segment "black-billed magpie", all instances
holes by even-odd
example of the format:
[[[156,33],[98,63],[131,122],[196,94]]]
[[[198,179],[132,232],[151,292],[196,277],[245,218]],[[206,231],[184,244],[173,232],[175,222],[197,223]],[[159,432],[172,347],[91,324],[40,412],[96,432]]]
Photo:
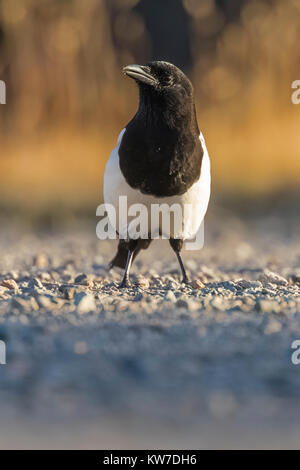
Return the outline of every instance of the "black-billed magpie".
[[[182,71],[172,64],[162,61],[153,61],[144,66],[130,65],[124,67],[123,72],[129,77],[134,79],[139,88],[139,107],[134,117],[122,131],[118,139],[117,145],[111,154],[104,174],[104,200],[115,207],[118,213],[120,196],[127,196],[127,205],[142,204],[148,208],[150,214],[152,204],[178,204],[182,207],[190,205],[192,210],[176,232],[169,237],[170,244],[177,256],[183,277],[183,283],[188,281],[184,266],[180,254],[184,241],[194,238],[202,224],[207,208],[210,196],[210,162],[204,139],[199,130],[197,122],[193,87],[190,81]],[[129,284],[129,273],[132,262],[141,249],[149,248],[152,238],[150,231],[147,238],[131,239],[130,238],[120,239],[117,253],[110,263],[110,267],[118,266],[125,269],[124,275],[120,288]],[[161,225],[159,231],[161,235]]]

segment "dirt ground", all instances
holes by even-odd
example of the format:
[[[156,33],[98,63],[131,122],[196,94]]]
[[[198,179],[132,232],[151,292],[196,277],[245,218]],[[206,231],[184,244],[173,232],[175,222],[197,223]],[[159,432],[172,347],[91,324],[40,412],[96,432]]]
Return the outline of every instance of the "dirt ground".
[[[7,448],[217,448],[298,448],[300,440],[300,366],[292,363],[292,342],[300,338],[300,223],[295,214],[237,217],[229,213],[214,214],[207,219],[205,248],[200,252],[185,252],[184,259],[191,279],[195,281],[192,286],[181,286],[177,263],[166,241],[158,241],[139,257],[134,265],[131,288],[119,291],[120,271],[108,272],[107,263],[114,253],[116,242],[98,242],[95,233],[96,223],[43,232],[26,229],[21,225],[2,224],[0,243],[0,339],[6,343],[6,364],[0,366],[0,448]]]

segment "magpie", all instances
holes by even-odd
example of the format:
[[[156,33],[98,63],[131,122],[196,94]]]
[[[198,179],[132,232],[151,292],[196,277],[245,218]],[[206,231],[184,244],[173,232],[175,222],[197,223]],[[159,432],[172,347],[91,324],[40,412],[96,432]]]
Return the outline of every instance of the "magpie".
[[[210,161],[204,138],[198,129],[193,87],[186,75],[173,64],[163,61],[154,61],[143,65],[128,65],[123,68],[124,74],[135,81],[139,90],[139,105],[135,116],[120,133],[117,143],[111,154],[104,173],[104,202],[113,205],[118,212],[120,196],[126,196],[129,204],[143,204],[150,209],[152,204],[177,203],[183,206],[188,203],[193,209],[177,234],[172,233],[169,238],[169,242],[178,259],[184,283],[188,283],[188,279],[180,253],[184,242],[195,237],[202,223],[208,206],[210,195]],[[129,286],[129,274],[132,262],[141,250],[148,248],[152,240],[150,233],[147,238],[143,237],[138,239],[120,238],[117,253],[110,263],[110,268],[117,267],[125,269],[120,287]]]

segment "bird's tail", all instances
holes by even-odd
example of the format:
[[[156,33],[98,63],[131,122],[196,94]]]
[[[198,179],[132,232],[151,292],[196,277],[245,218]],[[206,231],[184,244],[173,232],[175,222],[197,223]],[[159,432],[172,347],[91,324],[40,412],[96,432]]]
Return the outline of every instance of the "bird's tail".
[[[114,258],[110,261],[109,265],[109,269],[112,269],[114,267],[119,267],[125,269],[128,253],[127,243],[123,240],[121,240],[123,239],[119,240],[118,249],[116,254]],[[147,249],[151,242],[151,240],[138,240],[138,244],[136,248],[133,256],[133,260],[135,259],[138,254],[141,250],[142,249]]]

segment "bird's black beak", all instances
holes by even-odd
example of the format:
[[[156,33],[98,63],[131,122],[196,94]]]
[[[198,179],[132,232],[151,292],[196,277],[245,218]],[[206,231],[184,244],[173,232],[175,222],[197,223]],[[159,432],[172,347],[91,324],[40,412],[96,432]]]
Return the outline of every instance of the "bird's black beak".
[[[123,69],[123,73],[139,82],[141,82],[150,85],[155,85],[157,81],[156,80],[150,73],[149,68],[145,66],[142,66],[134,64],[133,65],[129,65],[124,67]]]

